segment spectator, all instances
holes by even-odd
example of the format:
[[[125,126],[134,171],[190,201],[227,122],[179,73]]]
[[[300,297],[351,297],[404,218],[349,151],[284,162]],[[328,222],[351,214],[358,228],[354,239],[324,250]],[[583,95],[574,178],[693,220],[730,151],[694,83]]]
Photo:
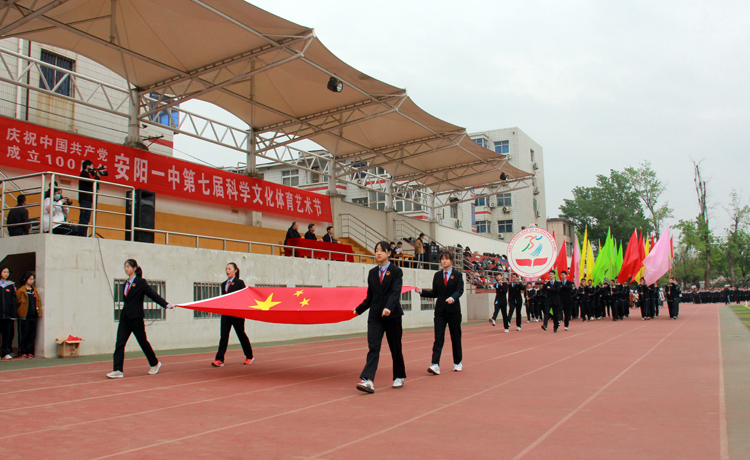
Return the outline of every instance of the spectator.
[[[298,223],[293,221],[290,227],[287,231],[284,242],[284,245],[286,245],[288,239],[297,238],[301,238],[301,236],[298,231]]]
[[[402,243],[400,240],[396,245],[395,253],[398,254],[403,254],[403,250]]]
[[[37,319],[42,316],[42,303],[34,284],[35,278],[33,272],[27,272],[22,279],[20,286],[16,289],[17,297],[17,304],[18,336],[19,357],[24,358],[33,358],[35,351],[35,344],[37,325]]]
[[[415,242],[415,259],[417,263],[416,268],[421,268],[424,261],[424,256],[425,252],[424,245],[423,241],[424,233],[420,233],[419,236]]]
[[[17,197],[17,205],[10,210],[7,217],[8,232],[10,236],[28,235],[31,227],[30,223],[28,210],[25,206],[26,202],[26,196],[22,194]]]
[[[315,234],[315,225],[311,223],[311,224],[308,225],[308,230],[305,235],[305,239],[318,241],[317,240],[317,236]]]
[[[64,235],[77,234],[77,230],[70,225],[66,223],[67,216],[69,211],[68,206],[72,203],[67,197],[63,197],[59,188],[54,188],[54,196],[50,196],[49,190],[43,204],[43,209],[42,224],[43,232],[50,232],[50,213],[52,213],[52,233]]]
[[[333,238],[333,226],[328,226],[326,229],[326,235],[324,235],[322,239],[324,242],[333,243],[339,243],[338,241]]]

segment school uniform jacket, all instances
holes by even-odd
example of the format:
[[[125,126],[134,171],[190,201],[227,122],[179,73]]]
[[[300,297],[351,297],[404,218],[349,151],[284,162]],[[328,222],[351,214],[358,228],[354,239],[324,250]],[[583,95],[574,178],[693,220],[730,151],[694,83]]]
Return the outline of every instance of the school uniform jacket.
[[[563,281],[558,281],[560,288],[560,299],[562,304],[572,304],[573,299],[572,298],[572,293],[575,288],[575,284],[568,280],[567,279],[563,285]]]
[[[379,276],[380,266],[376,266],[368,272],[368,286],[366,298],[356,309],[357,314],[360,315],[369,309],[368,321],[377,321],[397,318],[403,316],[403,311],[400,304],[400,296],[403,283],[403,273],[401,269],[391,262],[386,270],[381,284]],[[383,317],[382,313],[385,308],[389,309],[391,313],[388,317]]]
[[[444,278],[444,270],[440,270],[436,272],[433,280],[432,290],[422,290],[421,297],[437,298],[435,308],[435,314],[448,313],[460,313],[460,302],[459,298],[463,295],[464,285],[462,274],[457,269],[453,268],[446,286]],[[445,301],[449,298],[453,298],[454,302],[449,304]]]
[[[133,281],[126,296],[124,292],[127,282],[123,287],[123,292],[124,304],[121,311],[120,320],[127,319],[137,319],[145,317],[143,306],[144,298],[146,295],[163,308],[167,307],[168,303],[156,293],[153,289],[149,287],[145,279],[136,276]]]
[[[503,306],[507,305],[507,301],[508,283],[506,282],[496,282],[496,291],[495,304]]]
[[[17,308],[18,304],[16,287],[13,282],[8,282],[5,287],[0,287],[0,319],[16,319],[17,315]]]
[[[546,305],[560,305],[561,303],[560,298],[561,284],[559,281],[551,280],[543,286],[543,291],[546,296]]]
[[[525,290],[525,286],[520,282],[512,282],[508,284],[508,296],[509,300],[515,299],[519,304],[522,298],[522,294]]]
[[[223,295],[238,291],[246,287],[244,281],[238,278],[234,278],[229,286],[227,291],[227,284],[230,282],[227,280],[221,284],[221,295]]]

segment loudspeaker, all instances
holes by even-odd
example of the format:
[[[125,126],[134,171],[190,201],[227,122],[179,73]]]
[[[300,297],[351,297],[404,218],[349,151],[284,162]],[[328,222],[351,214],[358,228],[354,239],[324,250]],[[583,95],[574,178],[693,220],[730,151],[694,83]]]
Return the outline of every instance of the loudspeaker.
[[[125,239],[129,241],[134,239],[134,241],[152,243],[154,242],[154,233],[145,231],[133,230],[133,225],[130,215],[132,211],[131,203],[134,203],[135,209],[133,213],[133,217],[135,222],[135,227],[150,229],[155,229],[155,193],[151,191],[136,188],[134,200],[130,200],[132,196],[131,192],[127,192],[126,217],[126,228]]]

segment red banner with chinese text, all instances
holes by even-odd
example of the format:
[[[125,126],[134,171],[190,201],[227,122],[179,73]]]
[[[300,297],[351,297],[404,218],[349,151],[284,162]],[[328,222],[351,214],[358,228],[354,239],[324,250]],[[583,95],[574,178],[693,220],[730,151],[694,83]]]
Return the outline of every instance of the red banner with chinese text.
[[[332,222],[332,216],[329,197],[322,195],[193,163],[170,157],[32,124],[9,118],[0,117],[0,165],[37,172],[51,171],[76,176],[80,174],[82,160],[89,159],[95,166],[104,165],[110,172],[105,181],[152,191],[158,194],[288,216],[318,222]]]

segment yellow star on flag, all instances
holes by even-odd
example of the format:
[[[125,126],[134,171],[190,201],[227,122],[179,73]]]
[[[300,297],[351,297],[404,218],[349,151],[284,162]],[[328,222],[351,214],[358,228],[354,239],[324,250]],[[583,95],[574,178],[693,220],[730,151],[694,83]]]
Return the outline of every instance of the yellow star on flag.
[[[302,303],[301,301],[301,306],[305,306],[309,304],[309,299],[303,299]]]
[[[269,297],[264,301],[260,301],[256,299],[256,305],[254,306],[249,306],[249,308],[254,308],[266,311],[273,307],[274,306],[281,303],[282,302],[274,302],[273,299],[273,293],[269,295]]]
[[[299,294],[300,296],[303,292],[301,289],[300,291],[296,291],[294,295],[297,297],[299,297]]]

